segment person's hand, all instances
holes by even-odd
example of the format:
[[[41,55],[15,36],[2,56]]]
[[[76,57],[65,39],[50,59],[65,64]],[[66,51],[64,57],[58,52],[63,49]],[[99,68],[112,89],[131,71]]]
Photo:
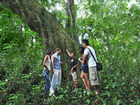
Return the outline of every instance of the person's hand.
[[[81,58],[78,58],[79,61],[81,61]]]
[[[68,52],[67,48],[66,51]]]
[[[71,72],[73,72],[73,68],[72,67]]]

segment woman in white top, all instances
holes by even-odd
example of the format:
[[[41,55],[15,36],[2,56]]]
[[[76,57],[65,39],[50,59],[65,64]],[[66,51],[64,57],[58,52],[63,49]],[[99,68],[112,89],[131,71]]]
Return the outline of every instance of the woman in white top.
[[[51,60],[52,50],[48,49],[50,50],[47,50],[47,52],[43,62],[44,68],[43,75],[45,78],[45,82],[44,95],[44,102],[45,102],[49,101],[48,96],[49,96],[50,84],[50,79],[51,65]]]

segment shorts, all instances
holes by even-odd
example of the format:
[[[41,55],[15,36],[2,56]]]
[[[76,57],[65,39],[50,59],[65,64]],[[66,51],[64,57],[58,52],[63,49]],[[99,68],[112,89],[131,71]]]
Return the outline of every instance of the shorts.
[[[76,71],[72,72],[71,73],[73,81],[77,81],[77,75]]]
[[[82,69],[84,73],[88,73],[89,72],[87,64],[86,66],[82,66]]]
[[[96,65],[95,67],[89,67],[89,77],[91,85],[100,85],[101,83],[101,79],[99,74],[97,70],[97,69]]]

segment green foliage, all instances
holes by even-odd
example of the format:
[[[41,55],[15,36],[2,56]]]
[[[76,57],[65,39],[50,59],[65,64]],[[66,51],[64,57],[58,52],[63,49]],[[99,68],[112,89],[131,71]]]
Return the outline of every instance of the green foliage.
[[[42,75],[37,75],[42,73],[42,67],[40,66],[42,62],[42,48],[40,40],[40,38],[38,38],[38,34],[30,30],[22,21],[18,16],[14,14],[10,11],[4,8],[1,8],[0,11],[0,61],[0,87],[0,91],[1,95],[0,99],[0,103],[7,104],[13,104],[11,103],[20,104],[21,102],[26,103],[27,103],[32,100],[30,99],[34,100],[34,96],[33,98],[34,92],[32,92],[32,90],[36,90],[38,92],[34,94],[38,94],[42,90],[38,91],[38,90],[33,88],[35,84],[36,86],[41,80]],[[32,41],[33,37],[35,41],[35,42]],[[40,95],[41,94],[37,95],[40,96]]]
[[[83,2],[79,2],[79,4],[75,5],[76,10],[79,11],[79,6],[83,6],[83,13],[81,17],[79,16],[76,21],[77,23],[77,32],[82,38],[86,37],[83,35],[87,34],[91,45],[95,49],[98,61],[102,63],[104,68],[100,73],[102,80],[102,90],[101,97],[99,97],[99,105],[130,105],[128,104],[136,105],[140,104],[139,97],[139,50],[140,22],[140,8],[134,4],[131,8],[127,8],[127,1],[121,0],[103,0],[83,0]],[[10,11],[0,6],[0,103],[8,105],[11,104],[43,104],[43,98],[44,78],[42,78],[42,72],[43,68],[42,63],[43,57],[42,50],[41,41],[37,33],[30,30],[28,26],[23,23],[21,18]],[[88,92],[84,94],[85,88],[80,78],[78,81],[78,91],[73,90],[73,84],[66,79],[62,81],[62,87],[60,91],[56,92],[56,96],[49,97],[51,101],[49,104],[53,105],[58,104],[68,104],[73,105],[90,104],[94,104],[93,101],[98,97],[93,93]],[[49,10],[57,4],[63,4],[63,10],[61,11],[52,9],[52,12],[63,25],[64,25],[68,17],[66,17],[64,5],[64,1],[59,2],[54,0],[50,3],[49,1],[45,0],[39,0],[42,5],[48,7]],[[66,77],[68,77],[68,63],[65,67],[66,73]],[[33,40],[34,37],[35,43]]]
[[[83,89],[84,87],[85,86],[81,84],[83,84],[81,80],[77,82],[80,84],[78,85],[80,88],[79,87],[77,91],[72,89],[73,85],[72,81],[71,83],[66,82],[64,87],[62,84],[63,89],[62,87],[58,92],[57,90],[56,95],[52,96],[50,99],[51,102],[47,104],[57,105],[56,104],[57,101],[57,104],[62,104],[66,105],[68,104],[73,105],[77,104],[76,105],[86,104],[93,103],[94,99],[95,101],[96,96],[95,94],[90,92],[90,91],[85,90],[87,89]],[[85,91],[86,93],[83,92]]]
[[[89,0],[88,3],[83,3],[80,5],[84,5],[85,10],[82,11],[88,11],[89,13],[88,15],[83,18],[79,18],[77,23],[78,25],[79,35],[81,35],[83,39],[84,38],[84,34],[87,32],[90,43],[90,45],[94,47],[99,61],[103,63],[104,69],[104,70],[100,72],[102,79],[102,89],[103,87],[102,94],[102,98],[101,100],[102,104],[133,104],[135,105],[139,103],[138,98],[139,70],[139,43],[140,27],[139,29],[140,24],[139,19],[140,21],[140,8],[136,6],[132,8],[127,9],[127,2],[126,2],[119,0],[112,0],[109,2],[100,1]]]

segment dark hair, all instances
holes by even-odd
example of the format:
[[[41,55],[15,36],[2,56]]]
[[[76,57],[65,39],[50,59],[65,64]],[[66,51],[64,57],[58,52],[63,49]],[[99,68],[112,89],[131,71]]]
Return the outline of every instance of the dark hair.
[[[52,52],[51,48],[50,50],[49,48],[46,53],[46,55],[50,55]]]
[[[85,51],[84,47],[80,46],[79,49],[80,54],[84,54],[84,49]]]
[[[60,48],[56,48],[56,52],[62,49],[60,49]]]
[[[86,39],[82,40],[83,43],[86,43],[86,45],[89,45],[89,41]]]
[[[73,51],[72,53],[75,55],[76,55]]]

